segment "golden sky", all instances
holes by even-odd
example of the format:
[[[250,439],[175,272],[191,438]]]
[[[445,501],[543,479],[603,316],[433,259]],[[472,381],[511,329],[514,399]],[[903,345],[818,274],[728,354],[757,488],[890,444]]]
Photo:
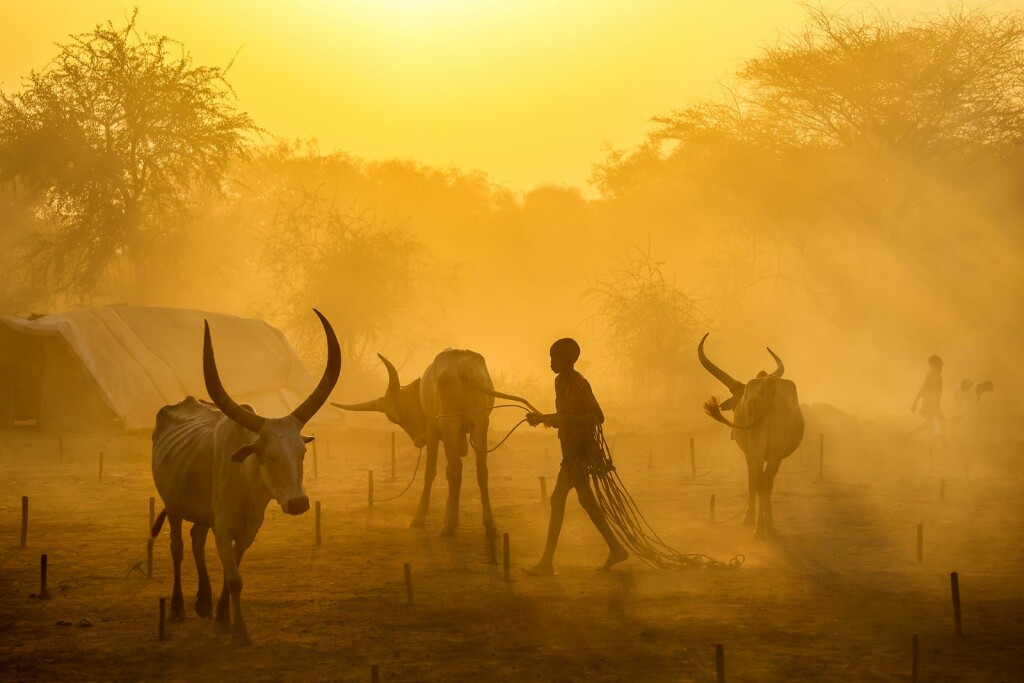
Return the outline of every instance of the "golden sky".
[[[118,23],[138,5],[142,29],[181,39],[200,63],[224,64],[239,52],[230,79],[244,108],[267,130],[286,137],[317,138],[323,151],[342,150],[368,158],[408,157],[430,164],[484,170],[496,182],[521,191],[543,182],[583,184],[606,143],[625,148],[641,141],[650,117],[710,92],[744,58],[801,22],[802,10],[794,0],[141,0],[134,4],[108,0],[0,0],[0,22],[5,28],[0,47],[0,89],[16,90],[20,78],[55,55],[54,43],[112,17]],[[874,3],[911,14],[945,8],[941,0],[896,0]],[[989,7],[1024,6],[1017,2],[986,2]]]

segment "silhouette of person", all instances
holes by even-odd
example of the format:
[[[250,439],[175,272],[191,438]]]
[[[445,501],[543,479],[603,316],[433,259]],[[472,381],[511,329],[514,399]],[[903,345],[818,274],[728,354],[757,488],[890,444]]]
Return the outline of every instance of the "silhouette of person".
[[[933,355],[928,360],[930,368],[921,387],[918,392],[911,407],[911,411],[917,411],[926,421],[911,433],[914,434],[930,426],[933,436],[940,436],[944,435],[945,419],[941,407],[941,399],[943,388],[941,373],[943,368],[943,361],[939,356]]]
[[[595,446],[594,431],[605,419],[588,381],[574,367],[581,351],[577,342],[570,338],[556,340],[550,349],[550,366],[555,375],[555,400],[556,410],[555,414],[529,413],[526,418],[531,426],[543,424],[557,428],[562,454],[562,460],[554,489],[550,499],[551,513],[545,548],[542,556],[534,567],[523,571],[530,575],[549,575],[554,573],[553,559],[564,517],[567,498],[570,491],[575,488],[580,503],[610,548],[606,562],[598,569],[607,570],[630,555],[615,536],[596,498],[590,483],[585,463],[587,449]]]

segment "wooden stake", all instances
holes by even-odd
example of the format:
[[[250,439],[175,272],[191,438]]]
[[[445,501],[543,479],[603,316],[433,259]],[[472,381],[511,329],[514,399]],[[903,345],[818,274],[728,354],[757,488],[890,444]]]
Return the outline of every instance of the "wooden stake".
[[[714,523],[715,521],[715,507],[716,499],[715,494],[711,494],[709,506],[709,517],[711,522]]]
[[[511,577],[510,566],[510,542],[509,533],[503,533],[503,575],[505,581],[510,581]]]
[[[147,562],[146,579],[152,579],[154,546],[154,538],[147,539]]]
[[[392,482],[396,480],[396,433],[392,431],[391,436],[391,480]]]
[[[41,588],[39,596],[42,600],[49,597],[47,587],[47,577],[48,559],[47,554],[41,554],[40,563],[40,572]]]
[[[547,495],[546,478],[542,476],[538,478],[540,479],[541,502],[543,505],[547,500]]]
[[[316,546],[320,546],[322,544],[321,525],[321,501],[315,501],[315,542]]]
[[[695,444],[694,437],[690,437],[689,442],[690,450],[691,472],[691,478],[696,479],[695,451]]]
[[[407,605],[412,606],[414,603],[414,598],[411,568],[411,564],[407,563],[403,565],[407,599]]]
[[[917,564],[923,564],[923,554],[924,532],[924,526],[922,522],[917,525]]]
[[[725,673],[724,650],[724,644],[715,644],[715,660],[717,683],[725,683]]]
[[[161,597],[159,600],[159,616],[158,639],[161,641],[165,640],[165,628],[166,606],[166,598]]]
[[[912,677],[911,679],[912,683],[917,683],[918,679],[919,639],[917,632],[912,635]]]
[[[28,517],[28,496],[22,496],[22,512],[21,525],[20,548],[25,548],[27,541]]]
[[[379,665],[373,664],[375,665],[371,665],[371,683],[380,683]]]
[[[99,455],[98,481],[102,481],[103,471],[103,461],[104,455],[102,450]]]
[[[374,492],[373,471],[369,469],[368,476],[368,504],[371,509],[374,505]]]
[[[823,476],[824,447],[824,437],[823,433],[819,435],[819,481],[823,481],[824,477]]]
[[[155,523],[155,498],[150,496],[149,501],[149,525],[146,531],[151,531]]]
[[[952,571],[950,575],[951,583],[951,590],[954,614],[955,632],[958,637],[963,637],[961,609],[958,573]]]

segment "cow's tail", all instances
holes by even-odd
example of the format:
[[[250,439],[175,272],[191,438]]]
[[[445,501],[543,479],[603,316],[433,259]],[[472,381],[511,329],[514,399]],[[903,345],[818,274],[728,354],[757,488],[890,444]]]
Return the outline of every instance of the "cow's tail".
[[[154,538],[159,535],[166,517],[167,515],[166,509],[162,509],[157,516],[150,533],[152,538]]]
[[[513,395],[500,392],[488,388],[484,386],[478,381],[470,377],[466,378],[473,387],[482,393],[497,398],[507,400],[511,400],[522,404],[533,412],[540,412],[528,401],[524,398]]]
[[[703,408],[706,414],[718,421],[732,428],[744,430],[754,428],[761,420],[756,418],[755,421],[746,425],[738,425],[730,421],[722,414],[720,405],[717,398],[713,396],[704,403]]]

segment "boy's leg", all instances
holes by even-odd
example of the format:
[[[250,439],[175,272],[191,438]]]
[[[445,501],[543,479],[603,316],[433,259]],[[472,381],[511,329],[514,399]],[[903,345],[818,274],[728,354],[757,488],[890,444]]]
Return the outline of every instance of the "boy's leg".
[[[545,547],[542,557],[533,568],[524,570],[527,574],[536,575],[553,574],[553,559],[564,518],[567,496],[573,485],[572,465],[563,460],[550,501],[550,516],[549,525]]]
[[[630,557],[628,552],[615,536],[604,512],[601,508],[592,489],[586,473],[581,471],[574,482],[579,501],[606,542],[609,548],[609,554],[605,562],[600,568],[606,570]]]

